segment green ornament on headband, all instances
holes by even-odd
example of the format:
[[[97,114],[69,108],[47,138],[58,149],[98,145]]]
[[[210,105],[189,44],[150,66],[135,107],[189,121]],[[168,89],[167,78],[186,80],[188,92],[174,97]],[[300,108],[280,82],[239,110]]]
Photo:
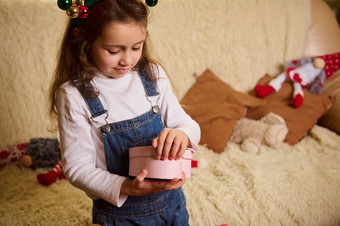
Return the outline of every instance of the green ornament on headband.
[[[68,16],[72,18],[86,18],[89,14],[89,8],[94,4],[100,0],[57,0],[57,4],[60,9],[65,10]],[[158,2],[158,0],[146,0],[146,4],[151,7],[155,6]]]
[[[68,16],[72,18],[77,18],[77,17],[81,18],[85,18],[88,16],[89,12],[89,7],[90,7],[99,0],[58,0],[57,3],[58,7],[63,10],[65,10]]]
[[[158,0],[146,0],[146,4],[151,7],[155,6],[158,2]]]

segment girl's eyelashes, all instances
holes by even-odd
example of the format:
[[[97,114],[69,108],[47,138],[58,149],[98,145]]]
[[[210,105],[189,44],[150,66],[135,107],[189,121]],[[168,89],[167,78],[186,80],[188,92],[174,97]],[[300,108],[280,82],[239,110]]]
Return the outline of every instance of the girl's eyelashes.
[[[111,55],[115,55],[119,52],[117,51],[112,51],[108,50],[108,51]]]
[[[111,55],[115,55],[119,53],[119,51],[115,51],[107,50]],[[136,47],[131,49],[134,51],[138,51],[142,48],[140,47]]]

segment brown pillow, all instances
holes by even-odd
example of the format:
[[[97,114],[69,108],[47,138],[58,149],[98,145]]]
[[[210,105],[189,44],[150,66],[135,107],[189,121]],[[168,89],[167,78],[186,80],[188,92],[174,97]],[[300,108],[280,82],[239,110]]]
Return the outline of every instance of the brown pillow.
[[[230,137],[237,120],[245,116],[246,112],[247,106],[256,106],[264,104],[265,101],[247,94],[235,91],[235,90],[221,80],[208,69],[199,77],[198,77],[196,81],[183,97],[181,103],[185,111],[200,125],[201,131],[201,139],[200,144],[205,145],[209,148],[218,153],[223,152]]]
[[[286,137],[285,142],[292,145],[297,144],[302,138],[306,136],[309,130],[315,125],[317,121],[331,106],[333,101],[331,97],[324,95],[311,94],[307,89],[303,89],[304,93],[304,103],[298,108],[294,108],[292,105],[292,98],[293,90],[292,83],[288,82],[283,82],[281,89],[277,92],[271,94],[264,98],[267,103],[264,105],[255,107],[251,107],[248,109],[246,117],[257,120],[264,116],[270,112],[276,113],[285,119],[289,131]],[[273,77],[266,75],[259,80],[258,84],[266,85]],[[257,96],[253,90],[250,94]]]

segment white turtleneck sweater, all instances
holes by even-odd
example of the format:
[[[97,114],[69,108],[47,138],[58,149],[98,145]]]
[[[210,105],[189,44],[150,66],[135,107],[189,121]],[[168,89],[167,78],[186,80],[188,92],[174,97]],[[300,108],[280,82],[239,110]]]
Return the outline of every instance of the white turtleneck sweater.
[[[63,167],[64,172],[71,184],[87,193],[89,197],[94,199],[101,198],[119,207],[126,201],[127,196],[120,194],[121,185],[126,178],[118,175],[112,174],[107,171],[104,151],[104,147],[99,127],[105,124],[105,114],[92,120],[91,114],[86,103],[77,88],[70,83],[72,82],[66,82],[58,89],[57,98],[58,119]],[[159,97],[150,97],[146,98],[145,92],[140,78],[137,71],[131,71],[121,78],[115,79],[101,74],[97,74],[92,81],[93,86],[100,92],[99,97],[104,107],[108,112],[107,123],[113,123],[134,118],[145,113],[151,109],[151,102],[159,105],[164,123],[166,127],[180,130],[186,133],[190,140],[193,149],[197,151],[200,138],[200,129],[198,124],[187,115],[180,105],[172,90],[171,85],[164,70],[158,66],[160,78],[157,83],[157,88],[160,94]]]

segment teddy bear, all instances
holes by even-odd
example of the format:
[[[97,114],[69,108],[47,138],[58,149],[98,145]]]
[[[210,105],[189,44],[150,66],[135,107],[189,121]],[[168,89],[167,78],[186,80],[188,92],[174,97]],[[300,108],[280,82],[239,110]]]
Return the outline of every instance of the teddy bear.
[[[236,124],[231,135],[230,142],[241,144],[241,149],[246,152],[256,154],[260,151],[261,144],[263,144],[276,148],[280,146],[284,140],[288,132],[286,124],[282,117],[274,113],[270,112],[259,120],[255,120],[246,118],[241,118]]]
[[[269,82],[269,84],[265,86],[260,84],[255,86],[255,91],[258,97],[263,98],[269,95],[275,91],[279,91],[283,82],[285,82],[287,78],[292,81],[294,90],[293,97],[293,107],[298,108],[303,104],[304,94],[302,88],[308,88],[311,93],[321,93],[323,85],[326,79],[332,76],[340,67],[340,52],[337,53],[329,54],[316,57],[306,58],[298,60],[288,61],[285,66],[286,70]]]

